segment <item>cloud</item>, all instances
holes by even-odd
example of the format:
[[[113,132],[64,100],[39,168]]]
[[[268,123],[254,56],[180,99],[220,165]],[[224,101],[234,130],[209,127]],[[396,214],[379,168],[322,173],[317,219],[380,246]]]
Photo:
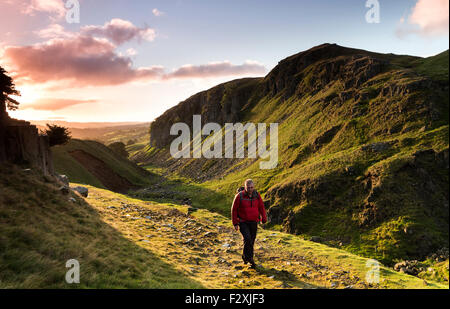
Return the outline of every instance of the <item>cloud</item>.
[[[403,37],[409,34],[413,34],[413,33],[428,37],[443,35],[448,35],[449,19],[449,0],[418,0],[410,15],[407,20],[409,24],[405,24],[405,20],[404,16],[400,21],[401,26],[397,30],[397,34],[399,37]]]
[[[60,116],[55,116],[51,117],[47,117],[48,120],[58,120],[63,121],[67,119],[66,117]]]
[[[116,85],[139,80],[149,80],[158,78],[164,72],[160,66],[133,68],[131,59],[125,56],[121,56],[115,53],[115,45],[105,39],[100,39],[82,35],[74,37],[53,39],[43,43],[27,46],[5,47],[4,56],[8,65],[12,67],[17,81],[36,83],[45,83],[51,81],[64,81],[73,86],[97,86]]]
[[[42,110],[51,111],[64,109],[68,107],[81,104],[94,103],[99,102],[96,100],[75,100],[69,99],[49,98],[44,98],[37,100],[32,103],[25,104],[21,104],[21,109],[25,109]]]
[[[257,62],[251,61],[247,61],[240,65],[234,65],[228,61],[224,61],[222,62],[217,62],[201,65],[185,65],[174,71],[164,76],[165,79],[182,78],[206,78],[226,76],[232,76],[247,75],[251,74],[260,76],[266,74],[266,68],[261,64]]]
[[[72,37],[52,39],[46,42],[28,46],[9,46],[4,49],[4,58],[10,72],[12,72],[17,82],[22,83],[56,83],[62,86],[82,87],[91,86],[107,86],[123,84],[138,81],[142,82],[147,81],[195,78],[210,78],[228,76],[260,76],[265,74],[266,70],[263,65],[253,61],[247,61],[240,65],[235,65],[227,61],[211,63],[202,65],[185,65],[169,73],[161,66],[142,67],[134,68],[130,57],[135,52],[132,48],[127,51],[127,56],[115,53],[116,46],[108,40],[82,35]]]
[[[23,4],[24,8],[22,12],[28,15],[35,15],[36,12],[43,12],[52,14],[58,17],[61,17],[65,15],[65,3],[61,0],[31,0]]]
[[[64,38],[73,37],[74,35],[75,34],[65,31],[64,27],[58,24],[50,24],[48,27],[37,31],[34,31],[35,34],[42,38]]]
[[[126,50],[126,54],[129,56],[134,56],[138,54],[138,53],[134,48],[130,48]]]
[[[423,33],[429,35],[439,35],[448,33],[449,21],[449,0],[419,0],[413,10],[413,12],[409,19],[411,23],[419,25]]]
[[[159,17],[165,15],[165,13],[161,11],[156,8],[155,7],[152,11],[153,15],[157,17]]]
[[[124,53],[117,51],[118,46],[129,40],[138,39],[154,40],[154,31],[148,27],[138,28],[130,22],[119,19],[114,19],[102,26],[85,26],[78,32],[68,32],[60,24],[51,24],[46,28],[35,32],[39,37],[47,39],[47,41],[26,46],[0,46],[0,53],[3,64],[13,76],[17,83],[28,84],[42,84],[46,87],[55,90],[67,87],[111,86],[135,82],[162,81],[173,79],[202,79],[230,76],[261,76],[267,71],[262,64],[252,61],[247,61],[239,65],[232,64],[228,61],[217,62],[200,65],[185,65],[170,72],[166,71],[164,67],[158,65],[147,67],[134,67],[132,58],[138,54],[134,48],[128,48]]]
[[[148,27],[141,28],[137,27],[128,21],[116,18],[106,23],[102,26],[85,26],[81,28],[81,34],[92,36],[98,36],[110,39],[113,42],[118,45],[120,45],[128,41],[135,39],[139,40],[154,41],[156,34],[155,30]]]

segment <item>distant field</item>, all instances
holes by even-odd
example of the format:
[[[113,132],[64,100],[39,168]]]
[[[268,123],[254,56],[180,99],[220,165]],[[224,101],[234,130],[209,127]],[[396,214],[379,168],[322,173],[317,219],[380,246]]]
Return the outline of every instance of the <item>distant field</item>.
[[[98,141],[106,145],[116,142],[122,142],[126,144],[133,144],[150,140],[149,139],[149,127],[150,123],[82,123],[42,121],[31,121],[31,123],[36,125],[41,130],[45,129],[47,123],[63,126],[68,128],[73,138],[78,139]]]

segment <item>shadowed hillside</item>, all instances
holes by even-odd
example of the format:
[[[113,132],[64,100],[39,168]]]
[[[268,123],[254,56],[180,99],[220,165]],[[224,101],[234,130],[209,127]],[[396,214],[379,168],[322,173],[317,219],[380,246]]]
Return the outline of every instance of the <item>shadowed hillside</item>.
[[[68,176],[71,182],[75,182],[92,185],[101,188],[105,188],[117,192],[126,192],[131,189],[140,187],[152,183],[151,174],[134,163],[112,151],[111,149],[98,142],[86,140],[86,141],[71,139],[68,144],[54,147],[53,152],[56,172]]]

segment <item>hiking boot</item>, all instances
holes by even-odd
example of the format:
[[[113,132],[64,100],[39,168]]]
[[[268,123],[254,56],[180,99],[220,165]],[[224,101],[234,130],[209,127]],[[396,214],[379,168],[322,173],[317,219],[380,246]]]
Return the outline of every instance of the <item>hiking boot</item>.
[[[245,259],[244,255],[242,255],[242,259],[244,263],[245,264],[249,263],[249,261]]]

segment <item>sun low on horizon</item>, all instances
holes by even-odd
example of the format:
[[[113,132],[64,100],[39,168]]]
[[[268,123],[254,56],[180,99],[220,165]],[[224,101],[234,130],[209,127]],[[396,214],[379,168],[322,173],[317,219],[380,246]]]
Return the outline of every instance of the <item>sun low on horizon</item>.
[[[19,110],[9,112],[15,118],[29,120],[60,120],[82,122],[150,122],[173,106],[197,93],[233,79],[265,76],[284,58],[324,43],[334,43],[344,46],[384,53],[405,54],[423,57],[433,56],[448,49],[449,2],[445,0],[423,0],[379,1],[353,0],[343,3],[327,0],[277,1],[180,1],[66,0],[0,0],[0,26],[4,29],[0,35],[0,64],[14,80],[15,85],[22,95],[14,98],[20,102]],[[368,20],[367,16],[376,6],[379,10],[376,20]]]

